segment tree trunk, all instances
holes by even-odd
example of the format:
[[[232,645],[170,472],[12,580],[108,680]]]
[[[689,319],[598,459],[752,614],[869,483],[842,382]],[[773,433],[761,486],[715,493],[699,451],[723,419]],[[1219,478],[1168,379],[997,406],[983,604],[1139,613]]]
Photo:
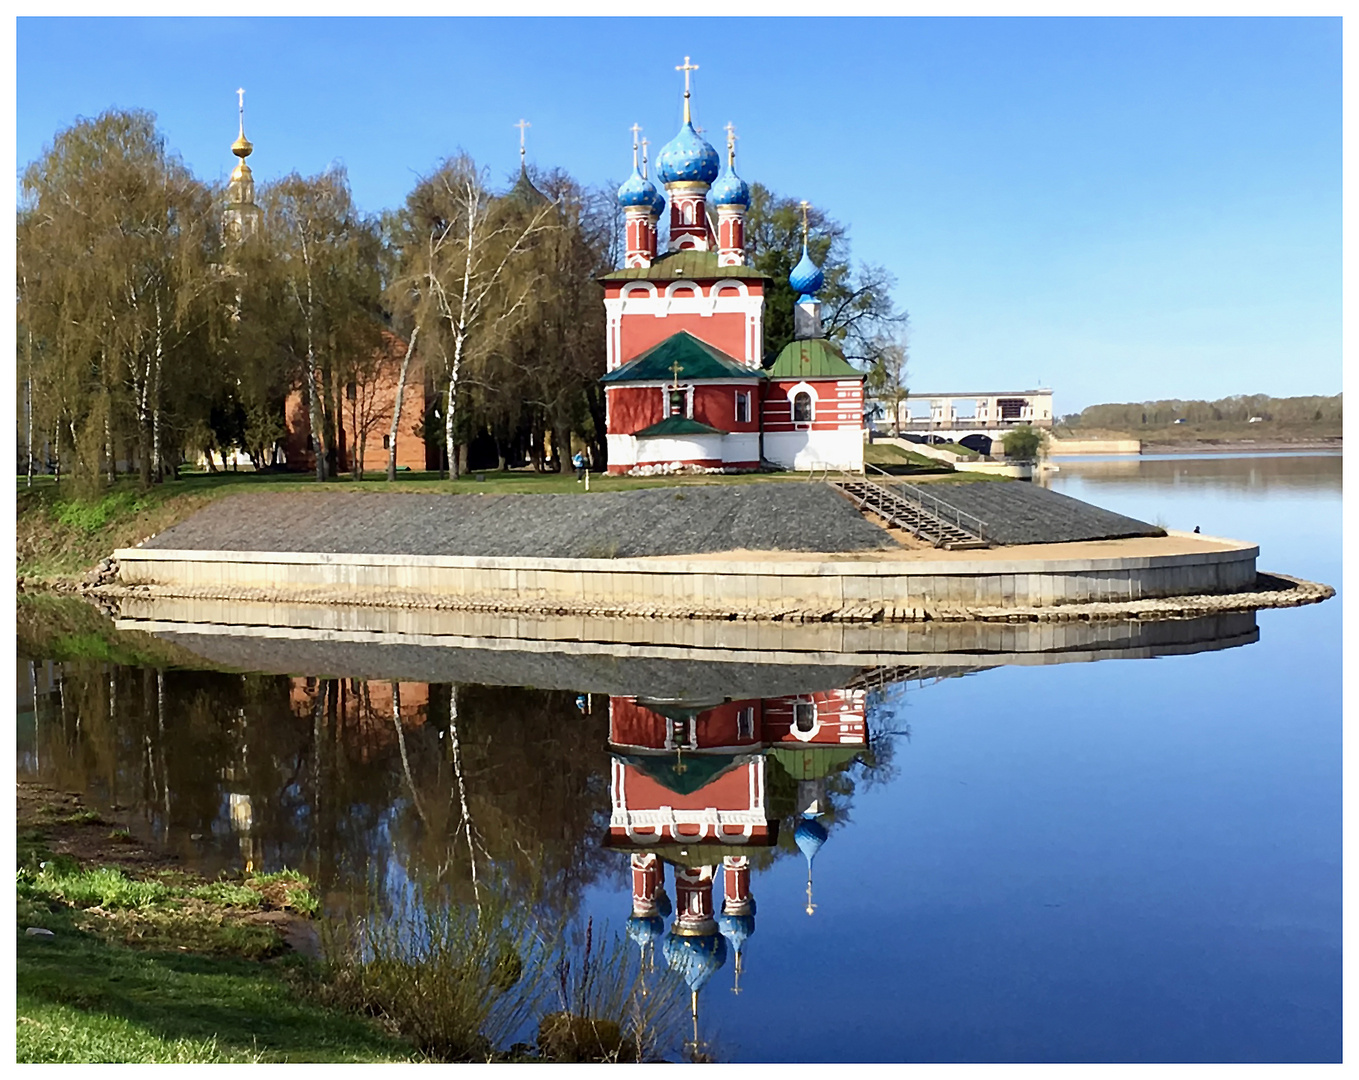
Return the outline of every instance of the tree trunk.
[[[572,468],[572,456],[570,446],[570,425],[562,421],[554,421],[553,430],[554,449],[557,459],[557,471],[562,474],[570,472]]]
[[[112,396],[106,391],[105,395],[106,401],[106,408],[104,416],[104,428],[106,467],[106,477],[109,484],[114,484],[116,477],[116,461],[110,414],[112,410]]]
[[[418,323],[413,329],[399,373],[393,409],[393,415],[389,439],[389,447],[387,467],[387,481],[396,481],[398,433],[403,401],[403,397],[410,363],[414,352],[419,332]]]

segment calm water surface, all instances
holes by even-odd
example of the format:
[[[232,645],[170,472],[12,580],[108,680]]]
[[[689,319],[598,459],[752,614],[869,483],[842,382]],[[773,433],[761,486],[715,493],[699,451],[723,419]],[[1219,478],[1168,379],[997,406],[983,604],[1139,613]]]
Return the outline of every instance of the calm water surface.
[[[831,687],[785,687],[769,698],[714,690],[735,664],[702,672],[700,700],[683,700],[655,663],[642,664],[628,694],[350,678],[344,669],[244,675],[194,669],[189,653],[174,668],[26,655],[20,636],[18,774],[77,791],[143,836],[159,838],[203,870],[299,866],[320,877],[333,912],[375,865],[393,891],[440,869],[455,882],[468,871],[460,805],[466,795],[480,855],[534,902],[620,930],[632,912],[629,855],[647,846],[609,826],[618,805],[653,816],[691,804],[741,808],[759,776],[774,834],[708,852],[747,853],[757,910],[737,974],[733,947],[699,991],[701,1037],[717,1058],[753,1061],[1339,1061],[1341,1053],[1341,600],[1258,614],[1258,642],[1186,655],[1036,665],[868,677],[843,672]],[[1258,541],[1261,567],[1341,586],[1341,456],[1215,456],[1061,461],[1053,489],[1165,526]],[[724,759],[663,749],[683,737],[729,750]],[[660,850],[678,861],[699,862],[678,844]],[[814,721],[818,735],[805,745],[793,730]],[[69,632],[63,656],[80,654],[80,634]]]

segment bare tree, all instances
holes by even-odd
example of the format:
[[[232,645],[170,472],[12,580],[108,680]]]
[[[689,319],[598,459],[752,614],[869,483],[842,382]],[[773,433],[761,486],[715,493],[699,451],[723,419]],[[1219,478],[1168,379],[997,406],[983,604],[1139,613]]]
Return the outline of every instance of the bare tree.
[[[555,224],[555,204],[545,201],[525,217],[508,211],[506,203],[491,194],[484,173],[466,153],[445,160],[430,176],[423,178],[408,198],[401,228],[403,279],[415,299],[416,327],[439,334],[439,352],[445,357],[443,433],[452,477],[459,476],[457,446],[459,391],[465,365],[477,351],[491,349],[522,318],[535,280],[521,259],[533,238]]]

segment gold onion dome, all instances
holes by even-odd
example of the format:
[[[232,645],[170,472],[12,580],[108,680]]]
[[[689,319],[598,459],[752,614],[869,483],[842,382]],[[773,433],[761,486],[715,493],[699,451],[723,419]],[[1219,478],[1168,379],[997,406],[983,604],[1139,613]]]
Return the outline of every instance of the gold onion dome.
[[[244,135],[243,129],[237,139],[232,143],[231,150],[233,154],[243,159],[247,157],[252,153],[253,147],[251,143]]]

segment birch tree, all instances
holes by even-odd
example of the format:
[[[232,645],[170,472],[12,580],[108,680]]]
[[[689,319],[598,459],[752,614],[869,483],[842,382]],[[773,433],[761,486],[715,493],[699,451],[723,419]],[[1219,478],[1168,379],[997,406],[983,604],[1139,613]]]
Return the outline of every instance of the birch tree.
[[[534,238],[555,224],[555,204],[545,201],[526,216],[511,211],[511,205],[491,194],[485,173],[468,155],[461,154],[443,161],[432,174],[422,179],[408,198],[405,210],[405,277],[419,297],[417,326],[440,337],[440,352],[445,359],[443,425],[451,475],[456,479],[460,472],[457,447],[459,391],[465,365],[479,352],[491,350],[522,319],[535,282],[523,258]]]

